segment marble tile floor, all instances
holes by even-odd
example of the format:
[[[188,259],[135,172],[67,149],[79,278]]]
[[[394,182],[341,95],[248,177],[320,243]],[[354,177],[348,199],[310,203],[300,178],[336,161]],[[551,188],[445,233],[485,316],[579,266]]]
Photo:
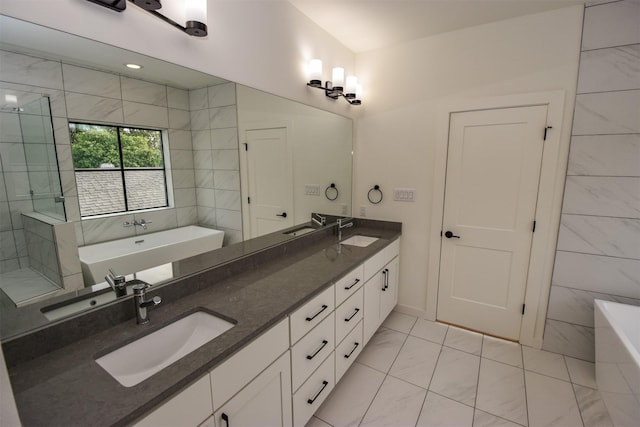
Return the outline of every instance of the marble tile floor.
[[[597,388],[593,363],[525,346],[396,312],[392,312],[330,395],[308,423],[306,427],[376,426],[434,426],[469,427],[473,426],[578,427],[611,427],[612,423]]]

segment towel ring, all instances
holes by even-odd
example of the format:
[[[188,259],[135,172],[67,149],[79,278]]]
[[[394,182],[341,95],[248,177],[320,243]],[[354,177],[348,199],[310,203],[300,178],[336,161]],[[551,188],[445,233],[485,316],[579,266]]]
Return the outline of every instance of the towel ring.
[[[368,191],[368,195],[367,196],[369,201],[373,204],[379,204],[383,199],[383,193],[379,185],[376,185]]]
[[[339,192],[335,184],[336,183],[331,183],[325,190],[325,196],[328,200],[333,201],[337,199],[339,195]],[[331,193],[335,193],[335,194],[332,198],[330,195]]]

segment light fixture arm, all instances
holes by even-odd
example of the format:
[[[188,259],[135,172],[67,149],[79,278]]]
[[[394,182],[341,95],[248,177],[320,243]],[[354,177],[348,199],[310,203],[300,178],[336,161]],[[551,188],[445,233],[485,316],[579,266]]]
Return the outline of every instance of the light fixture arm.
[[[194,20],[187,20],[184,26],[178,23],[166,16],[156,10],[161,8],[161,2],[156,0],[148,2],[149,4],[153,4],[154,9],[138,5],[135,0],[86,0],[88,1],[110,9],[119,12],[126,11],[127,1],[136,5],[147,12],[168,23],[183,32],[194,37],[205,37],[208,33],[207,25],[202,22]]]
[[[318,89],[324,90],[326,96],[331,98],[335,100],[342,97],[351,105],[361,105],[361,99],[356,99],[356,95],[352,93],[344,93],[342,88],[334,88],[331,81],[326,81],[324,87],[320,80],[313,80],[306,84],[307,86]]]

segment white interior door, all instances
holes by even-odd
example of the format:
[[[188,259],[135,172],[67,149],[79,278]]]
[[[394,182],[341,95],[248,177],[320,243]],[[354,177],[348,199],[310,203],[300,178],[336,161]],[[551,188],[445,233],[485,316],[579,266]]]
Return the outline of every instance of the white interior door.
[[[547,106],[528,106],[451,114],[447,170],[437,314],[439,320],[513,340],[519,339],[539,181],[547,113]]]
[[[247,130],[247,164],[249,184],[249,202],[251,237],[256,237],[286,228],[293,225],[293,190],[291,160],[291,153],[287,141],[287,128],[267,129]]]

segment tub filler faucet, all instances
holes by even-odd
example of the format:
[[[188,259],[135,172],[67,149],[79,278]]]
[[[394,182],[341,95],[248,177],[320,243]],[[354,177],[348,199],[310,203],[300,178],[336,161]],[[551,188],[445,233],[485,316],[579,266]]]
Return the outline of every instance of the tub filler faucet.
[[[144,219],[137,220],[137,219],[132,222],[127,221],[123,223],[123,227],[133,227],[138,226],[142,227],[143,230],[146,230],[148,225],[152,223],[152,221],[147,221]]]
[[[134,300],[135,307],[136,311],[136,315],[137,323],[141,325],[149,322],[147,307],[154,306],[160,304],[162,300],[160,296],[156,296],[151,299],[146,299],[146,290],[151,286],[146,283],[139,283],[133,286]]]

